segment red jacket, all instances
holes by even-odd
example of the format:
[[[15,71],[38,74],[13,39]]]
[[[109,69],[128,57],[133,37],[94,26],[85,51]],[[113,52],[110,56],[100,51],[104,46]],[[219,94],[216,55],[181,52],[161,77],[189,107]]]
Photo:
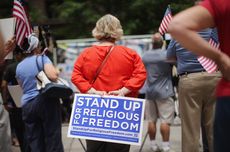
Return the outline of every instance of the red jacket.
[[[134,51],[126,47],[122,46],[115,46],[112,51],[109,57],[97,78],[93,85],[91,83],[93,80],[98,67],[99,67],[106,55],[110,48],[110,46],[91,46],[93,47],[86,48],[80,55],[75,62],[71,81],[76,85],[80,92],[85,93],[92,87],[99,91],[105,91],[107,92],[119,89],[125,87],[132,91],[128,96],[133,97],[137,96],[138,91],[144,83],[146,78],[146,73],[145,68],[138,54]]]

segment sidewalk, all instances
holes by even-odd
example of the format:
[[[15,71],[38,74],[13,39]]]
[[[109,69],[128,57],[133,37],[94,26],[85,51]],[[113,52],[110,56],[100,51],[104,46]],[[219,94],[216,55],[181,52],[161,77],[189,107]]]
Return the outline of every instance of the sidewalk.
[[[83,148],[82,148],[80,143],[78,139],[73,139],[65,137],[67,136],[68,125],[63,125],[62,129],[63,137],[63,142],[65,150],[65,152],[84,152]],[[171,129],[171,137],[170,135],[172,149],[176,152],[181,152],[181,127],[179,126],[172,126]],[[146,140],[146,141],[143,147],[142,152],[151,152],[150,147],[150,141],[148,136]],[[140,148],[140,146],[131,146],[130,152],[139,152]],[[143,133],[143,137],[142,140],[144,140],[144,136],[146,135],[147,129],[147,121],[144,121]],[[158,132],[160,131],[158,128],[157,136],[157,140],[160,141],[161,141],[160,133]],[[83,140],[81,140],[84,144],[85,146],[85,141]],[[159,129],[159,125],[158,123],[158,127]]]
[[[63,142],[65,152],[84,152],[84,150],[81,145],[78,139],[76,139],[68,138],[67,135],[68,128],[68,124],[63,124],[62,128],[62,132]],[[176,152],[181,152],[181,127],[179,126],[172,126],[171,128],[171,132],[170,141],[172,149]],[[142,150],[142,152],[151,152],[150,147],[150,141],[148,136]],[[140,146],[131,146],[130,152],[139,152],[140,148]],[[144,121],[143,133],[143,137],[142,140],[144,140],[144,136],[146,135],[147,129],[147,121]],[[157,141],[161,141],[160,133],[158,128],[157,137]],[[19,147],[13,147],[13,152],[20,152]],[[82,139],[83,144],[85,145],[85,141]],[[159,125],[158,123],[158,127],[159,129]]]

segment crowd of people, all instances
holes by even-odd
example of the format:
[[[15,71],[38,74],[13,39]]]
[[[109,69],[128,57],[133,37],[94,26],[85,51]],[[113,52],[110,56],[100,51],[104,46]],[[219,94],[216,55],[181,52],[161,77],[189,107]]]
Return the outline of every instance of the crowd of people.
[[[116,41],[120,40],[123,34],[123,30],[119,20],[115,16],[108,14],[101,17],[96,23],[95,27],[92,31],[92,36],[99,42],[89,47],[85,48],[75,61],[71,78],[72,83],[78,88],[81,93],[102,95],[110,95],[132,97],[137,97],[141,88],[144,85],[146,103],[145,114],[148,124],[148,132],[150,140],[150,147],[153,152],[173,152],[170,143],[170,128],[175,116],[175,105],[173,99],[175,95],[172,79],[172,66],[176,66],[179,79],[178,88],[182,136],[182,152],[199,152],[200,146],[200,130],[202,130],[203,148],[203,152],[228,152],[228,138],[230,134],[229,128],[230,124],[230,113],[228,108],[230,108],[230,41],[229,37],[230,35],[230,2],[227,0],[205,0],[196,5],[176,15],[170,23],[168,31],[173,37],[168,46],[164,46],[164,41],[162,37],[159,33],[154,33],[152,39],[152,49],[146,51],[141,58],[135,50],[121,45],[117,45]],[[60,100],[55,97],[46,97],[39,93],[36,76],[42,69],[51,81],[56,81],[59,73],[51,61],[46,55],[42,54],[41,44],[38,38],[35,34],[31,34],[24,40],[22,47],[16,47],[16,41],[14,37],[5,44],[0,44],[4,48],[0,52],[0,64],[4,64],[4,59],[7,54],[14,51],[16,55],[16,62],[7,66],[1,81],[1,94],[3,101],[0,105],[0,151],[5,152],[11,152],[12,136],[15,134],[19,142],[21,152],[64,152],[62,141],[61,128],[62,121],[61,119]],[[86,140],[87,152],[130,152],[130,145],[103,141]],[[21,101],[22,108],[18,108],[8,93],[7,85],[21,85],[23,93]],[[211,73],[207,72],[197,58],[201,55],[210,58],[217,64],[218,69]],[[220,50],[211,46],[208,42],[213,35],[217,29],[220,46]],[[160,120],[160,131],[162,138],[162,143],[156,142],[157,124],[157,120]]]

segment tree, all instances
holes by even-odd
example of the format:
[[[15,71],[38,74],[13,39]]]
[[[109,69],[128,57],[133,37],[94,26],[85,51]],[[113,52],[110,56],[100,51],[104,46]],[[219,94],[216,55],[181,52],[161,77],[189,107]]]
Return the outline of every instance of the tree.
[[[174,14],[192,5],[193,1],[187,0],[172,0],[174,1],[166,0],[124,0],[120,1],[114,0],[106,0],[108,1],[100,0],[38,0],[29,0],[29,14],[33,25],[38,24],[46,25],[47,24],[51,26],[52,32],[57,39],[65,39],[78,38],[91,37],[91,32],[97,20],[102,16],[108,13],[112,14],[119,18],[123,27],[125,34],[132,35],[145,34],[152,33],[155,31],[157,31],[166,9],[168,4],[170,4]],[[0,6],[1,12],[0,17],[11,17],[11,12],[12,4],[13,0],[0,0]]]

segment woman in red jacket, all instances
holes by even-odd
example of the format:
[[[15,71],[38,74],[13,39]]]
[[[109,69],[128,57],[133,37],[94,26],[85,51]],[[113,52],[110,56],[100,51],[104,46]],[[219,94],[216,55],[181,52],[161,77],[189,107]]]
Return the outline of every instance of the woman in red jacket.
[[[80,54],[75,63],[72,75],[72,81],[80,91],[82,93],[94,94],[101,95],[107,95],[105,94],[113,95],[133,97],[137,97],[138,90],[142,87],[146,78],[146,73],[145,68],[138,54],[133,50],[124,46],[116,45],[115,42],[120,39],[123,34],[123,31],[119,20],[115,17],[109,14],[107,14],[99,19],[96,24],[96,27],[92,30],[92,35],[100,42],[97,44],[87,48]],[[94,141],[87,140],[87,152],[128,152],[131,145],[108,143],[109,142]]]

